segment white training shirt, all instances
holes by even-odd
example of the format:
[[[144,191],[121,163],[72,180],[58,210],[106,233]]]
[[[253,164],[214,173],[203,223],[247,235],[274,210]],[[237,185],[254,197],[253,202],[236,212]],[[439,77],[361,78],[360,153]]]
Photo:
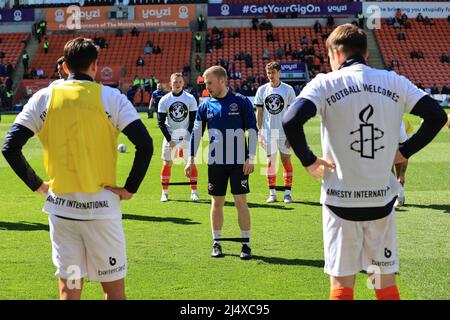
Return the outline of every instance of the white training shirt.
[[[189,112],[193,111],[197,111],[198,106],[195,97],[191,94],[183,90],[180,96],[174,96],[172,92],[170,92],[163,96],[159,102],[158,107],[158,113],[166,113],[167,115],[165,123],[170,135],[171,135],[173,141],[180,140],[186,136],[188,132],[187,130],[189,126]]]
[[[274,89],[269,82],[259,87],[256,93],[254,103],[257,107],[262,106],[263,110],[263,125],[264,131],[267,135],[276,129],[280,137],[285,137],[285,134],[282,125],[283,116],[289,106],[296,97],[294,89],[289,85],[283,82],[281,82],[279,86]]]
[[[393,199],[399,186],[391,172],[391,169],[400,139],[400,129],[403,113],[410,112],[415,105],[426,93],[418,88],[407,79],[393,72],[374,69],[362,64],[355,64],[327,74],[320,74],[307,84],[299,96],[313,102],[321,119],[321,137],[323,158],[336,164],[336,170],[326,170],[323,178],[321,194],[321,203],[342,207],[374,207],[383,206]]]
[[[121,218],[120,200],[118,196],[107,190],[104,189],[97,193],[77,193],[55,194],[50,190],[43,209],[44,212],[69,218],[83,220],[110,219]],[[140,118],[135,109],[125,95],[121,94],[119,90],[106,86],[102,86],[101,99],[107,115],[113,125],[120,131],[124,129],[132,122]],[[41,130],[44,122],[53,87],[61,83],[58,79],[48,87],[40,90],[33,95],[16,118],[14,122],[15,123],[25,126],[36,134]],[[69,83],[76,82],[83,82],[76,80],[65,80]]]

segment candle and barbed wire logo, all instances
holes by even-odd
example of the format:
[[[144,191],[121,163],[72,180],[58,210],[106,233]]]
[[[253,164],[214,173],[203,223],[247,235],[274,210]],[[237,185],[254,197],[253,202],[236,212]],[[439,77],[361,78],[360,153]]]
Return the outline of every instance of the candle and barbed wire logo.
[[[359,140],[354,141],[350,146],[351,150],[360,153],[361,157],[366,158],[374,159],[377,151],[384,148],[384,146],[376,147],[376,140],[380,139],[384,136],[384,132],[380,129],[375,127],[373,123],[368,123],[373,114],[374,110],[372,106],[370,104],[359,113],[359,117],[362,123],[360,125],[359,129],[350,132],[351,135],[358,133],[360,134]]]

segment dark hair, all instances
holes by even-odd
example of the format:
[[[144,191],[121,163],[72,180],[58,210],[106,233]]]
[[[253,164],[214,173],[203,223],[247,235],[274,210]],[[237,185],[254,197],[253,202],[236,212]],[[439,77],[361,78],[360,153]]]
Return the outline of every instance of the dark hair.
[[[326,44],[327,50],[331,50],[335,49],[341,52],[348,58],[355,55],[365,55],[367,52],[367,36],[364,30],[361,29],[354,25],[348,23],[339,26],[331,33],[327,39]]]
[[[67,65],[68,69],[72,72],[81,72],[86,71],[89,67],[98,57],[99,47],[95,44],[93,40],[88,38],[78,37],[67,42],[64,47],[64,59]]]

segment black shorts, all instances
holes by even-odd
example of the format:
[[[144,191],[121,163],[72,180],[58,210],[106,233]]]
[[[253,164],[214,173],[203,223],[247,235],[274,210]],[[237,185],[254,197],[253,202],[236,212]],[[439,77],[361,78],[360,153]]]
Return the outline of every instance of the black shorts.
[[[233,195],[246,194],[250,192],[248,175],[244,175],[243,170],[243,164],[238,165],[208,165],[208,194],[214,196],[225,196],[227,190],[228,180],[230,180],[231,192]]]

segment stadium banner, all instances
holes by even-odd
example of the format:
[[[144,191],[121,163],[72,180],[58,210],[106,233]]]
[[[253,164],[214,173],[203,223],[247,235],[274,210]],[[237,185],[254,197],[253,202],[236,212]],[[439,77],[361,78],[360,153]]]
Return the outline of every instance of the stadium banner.
[[[445,2],[363,2],[363,11],[365,16],[368,17],[374,12],[380,13],[381,18],[390,18],[394,17],[396,12],[398,8],[410,18],[415,18],[420,12],[424,17],[427,16],[430,18],[447,18],[450,14],[450,2]]]
[[[99,65],[98,67],[98,71],[96,75],[95,80],[102,83],[113,83],[119,81],[122,73],[123,66],[113,65]]]
[[[139,21],[140,23],[144,23],[146,28],[150,27],[154,27],[158,28],[163,27],[180,27],[184,28],[189,27],[190,21],[194,20],[196,16],[196,9],[195,4],[184,5],[143,5],[135,6],[135,21]]]
[[[51,8],[45,9],[45,15],[48,23],[47,28],[52,31],[69,30],[102,30],[108,28],[116,29],[137,28],[159,28],[163,27],[174,28],[184,28],[189,27],[190,21],[195,19],[195,5],[140,5],[134,7],[135,11],[135,20],[119,19],[110,19],[109,16],[112,9],[106,6],[98,7],[89,6],[85,7],[70,6],[66,8]]]
[[[10,10],[0,10],[0,23],[3,22],[17,22],[30,21],[34,21],[35,19],[35,14],[34,9],[14,9]]]
[[[361,11],[362,11],[362,4],[359,2],[337,3],[299,3],[294,2],[290,3],[262,3],[258,4],[254,3],[230,4],[208,4],[208,17],[247,17],[274,15],[275,16],[279,14],[303,16],[324,16],[331,15],[335,16],[340,15],[355,15]]]
[[[281,71],[280,79],[286,80],[291,79],[305,79],[307,76],[306,66],[305,63],[280,63]]]

